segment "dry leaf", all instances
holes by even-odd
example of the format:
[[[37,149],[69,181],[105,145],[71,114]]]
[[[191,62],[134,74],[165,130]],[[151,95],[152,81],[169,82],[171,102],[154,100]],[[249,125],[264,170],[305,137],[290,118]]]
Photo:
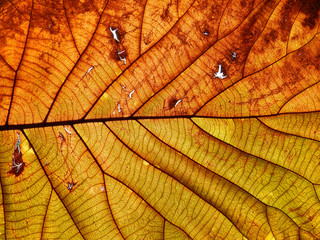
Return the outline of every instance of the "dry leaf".
[[[318,0],[250,0],[148,1],[144,0],[22,1],[1,0],[0,5],[0,191],[0,239],[310,239],[320,239],[320,44],[320,5]]]

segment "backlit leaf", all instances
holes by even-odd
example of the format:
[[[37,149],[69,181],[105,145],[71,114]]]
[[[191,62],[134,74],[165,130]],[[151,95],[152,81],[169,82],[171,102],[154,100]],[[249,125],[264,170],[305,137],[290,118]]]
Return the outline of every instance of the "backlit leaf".
[[[0,239],[268,239],[320,239],[320,74],[320,4],[318,0],[249,0],[149,1],[145,0],[21,1],[1,0],[0,6]]]

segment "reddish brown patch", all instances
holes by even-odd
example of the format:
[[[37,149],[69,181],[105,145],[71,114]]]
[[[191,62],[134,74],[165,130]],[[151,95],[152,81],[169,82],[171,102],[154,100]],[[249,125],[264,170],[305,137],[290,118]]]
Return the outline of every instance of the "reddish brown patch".
[[[10,174],[13,174],[17,176],[18,176],[24,171],[25,163],[23,162],[22,155],[20,148],[20,136],[18,133],[18,137],[17,142],[15,145],[15,147],[12,159],[12,164],[11,169],[6,173]]]
[[[118,54],[117,55],[117,50],[113,51],[111,51],[109,55],[110,58],[116,61],[119,61],[120,60]]]
[[[118,59],[119,61],[121,56],[121,58],[126,58],[128,54],[126,50],[127,49],[124,49],[121,45],[120,47],[117,51]]]
[[[126,50],[120,42],[119,44],[117,44],[112,52],[110,52],[110,58],[115,60],[116,61],[121,61],[121,57],[122,59],[127,57],[128,55],[127,51]]]
[[[117,61],[119,61],[120,60],[118,54],[117,55],[117,51],[115,48],[115,50],[110,52],[109,57],[114,60]]]

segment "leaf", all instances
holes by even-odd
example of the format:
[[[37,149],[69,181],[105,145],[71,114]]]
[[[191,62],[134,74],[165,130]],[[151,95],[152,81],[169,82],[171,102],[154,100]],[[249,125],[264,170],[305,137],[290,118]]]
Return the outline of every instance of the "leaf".
[[[316,239],[320,238],[320,57],[319,23],[320,7],[318,0],[198,1],[148,1],[144,0],[112,1],[12,1],[2,0],[0,4],[0,165],[0,239]]]

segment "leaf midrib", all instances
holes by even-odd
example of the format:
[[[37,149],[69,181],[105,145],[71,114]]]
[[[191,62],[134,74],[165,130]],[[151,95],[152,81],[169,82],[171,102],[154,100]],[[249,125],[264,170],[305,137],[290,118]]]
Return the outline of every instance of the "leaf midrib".
[[[303,114],[320,113],[320,111],[309,111],[305,112],[290,112],[275,114],[263,115],[241,116],[212,116],[194,115],[196,114],[190,115],[186,115],[164,116],[136,116],[138,117],[132,116],[125,117],[107,118],[81,119],[75,120],[58,121],[52,122],[45,122],[33,123],[21,124],[11,125],[7,124],[0,127],[0,131],[13,130],[17,130],[33,128],[39,128],[55,126],[72,125],[85,123],[96,122],[101,122],[124,121],[134,120],[153,119],[178,119],[183,118],[188,119],[197,118],[230,119],[257,119],[263,117],[278,117],[284,115],[298,115]]]

